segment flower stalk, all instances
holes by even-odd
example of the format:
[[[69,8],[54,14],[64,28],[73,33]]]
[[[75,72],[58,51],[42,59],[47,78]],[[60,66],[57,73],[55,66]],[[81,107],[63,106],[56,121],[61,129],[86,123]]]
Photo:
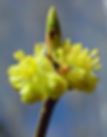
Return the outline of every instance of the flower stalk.
[[[35,137],[45,137],[47,132],[48,127],[50,122],[50,120],[52,116],[52,114],[54,110],[54,108],[57,102],[57,100],[47,99],[44,103],[44,104],[41,111],[40,118],[38,125],[37,130],[35,133]]]

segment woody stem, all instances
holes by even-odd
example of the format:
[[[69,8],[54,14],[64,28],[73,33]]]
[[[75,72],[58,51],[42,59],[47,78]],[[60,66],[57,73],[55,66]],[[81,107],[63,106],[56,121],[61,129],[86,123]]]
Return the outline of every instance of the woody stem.
[[[46,100],[42,108],[40,118],[38,125],[37,130],[35,134],[35,137],[46,137],[46,135],[48,128],[50,120],[51,119],[54,108],[57,102],[57,100],[47,99],[49,100]]]

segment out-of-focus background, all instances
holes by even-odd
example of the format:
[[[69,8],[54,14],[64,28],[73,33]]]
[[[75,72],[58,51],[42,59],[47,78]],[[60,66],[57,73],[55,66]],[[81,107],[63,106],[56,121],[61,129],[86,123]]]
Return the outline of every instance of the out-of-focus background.
[[[12,53],[18,49],[22,49],[29,53],[33,52],[33,46],[35,42],[44,41],[45,25],[45,20],[48,8],[52,5],[56,6],[60,20],[62,28],[63,36],[64,38],[68,37],[72,38],[72,42],[82,42],[84,46],[92,48],[99,48],[101,57],[101,61],[103,65],[102,70],[98,74],[101,79],[97,88],[95,92],[90,95],[87,95],[83,93],[75,92],[70,92],[63,96],[59,102],[56,108],[49,128],[47,137],[107,137],[107,73],[107,11],[107,0],[44,0],[0,0],[0,137],[33,137],[39,116],[42,103],[38,103],[31,106],[21,103],[19,95],[15,92],[13,90],[9,84],[6,72],[8,65],[15,63],[12,57]]]

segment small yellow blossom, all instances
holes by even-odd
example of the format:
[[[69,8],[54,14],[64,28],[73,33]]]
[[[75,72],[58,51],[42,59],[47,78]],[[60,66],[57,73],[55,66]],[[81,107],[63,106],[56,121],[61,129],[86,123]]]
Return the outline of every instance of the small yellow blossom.
[[[94,74],[95,72],[101,69],[100,59],[98,55],[98,49],[94,49],[91,51],[87,48],[83,48],[83,45],[80,43],[70,43],[70,41],[68,38],[66,41],[61,44],[63,45],[57,48],[53,51],[50,53],[55,61],[63,67],[64,65],[69,68],[70,68],[68,72],[69,73],[61,74],[66,80],[67,80],[69,88],[79,90],[81,90],[85,92],[92,92],[95,88],[98,81],[98,77]]]
[[[19,50],[13,54],[13,57],[17,60],[21,60],[25,55],[25,53],[21,50]]]
[[[98,50],[96,49],[95,49],[91,51],[87,48],[83,48],[82,44],[80,43],[69,43],[71,42],[67,40],[67,41],[64,42],[61,47],[58,47],[57,49],[50,53],[54,59],[54,60],[60,64],[63,64],[61,65],[65,64],[72,67],[78,67],[86,69],[87,71],[90,70],[97,70],[101,68],[101,65],[99,64],[100,58],[96,55],[98,54]]]
[[[42,55],[36,55],[32,56],[28,55],[21,59],[17,64],[10,67],[8,71],[9,76],[9,80],[12,85],[16,90],[20,92],[21,97],[22,101],[27,103],[31,103],[39,101],[44,100],[50,97],[51,98],[56,99],[62,95],[66,90],[67,92],[67,83],[63,78],[63,77],[58,74],[57,73],[54,68],[49,59]]]

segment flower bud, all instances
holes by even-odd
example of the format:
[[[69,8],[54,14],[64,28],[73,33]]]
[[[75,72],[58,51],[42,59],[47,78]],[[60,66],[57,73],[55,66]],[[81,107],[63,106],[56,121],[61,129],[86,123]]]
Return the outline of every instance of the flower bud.
[[[46,35],[45,40],[48,51],[49,50],[50,50],[54,49],[62,44],[60,44],[61,42],[61,35],[60,26],[58,18],[56,11],[57,10],[53,7],[51,7],[48,12],[46,23]]]

